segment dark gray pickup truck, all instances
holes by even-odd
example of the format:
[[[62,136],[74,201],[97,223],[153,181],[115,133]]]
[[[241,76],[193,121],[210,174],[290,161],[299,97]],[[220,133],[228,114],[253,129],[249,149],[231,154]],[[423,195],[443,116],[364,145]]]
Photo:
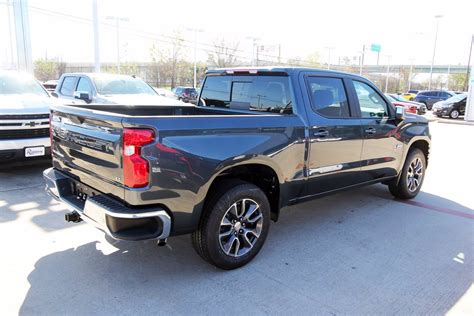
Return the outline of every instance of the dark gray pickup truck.
[[[405,114],[402,108],[396,110],[380,91],[368,80],[352,74],[303,68],[253,68],[213,70],[208,72],[196,106],[157,105],[133,106],[83,104],[74,106],[54,105],[51,111],[51,128],[53,167],[44,171],[47,192],[71,207],[66,219],[73,222],[88,221],[116,239],[127,240],[155,239],[162,245],[169,236],[191,233],[194,248],[205,260],[223,269],[233,269],[248,263],[260,250],[269,231],[270,220],[277,221],[281,208],[342,190],[380,182],[387,184],[392,194],[398,198],[411,199],[420,191],[428,161],[430,145],[429,123],[421,116]]]

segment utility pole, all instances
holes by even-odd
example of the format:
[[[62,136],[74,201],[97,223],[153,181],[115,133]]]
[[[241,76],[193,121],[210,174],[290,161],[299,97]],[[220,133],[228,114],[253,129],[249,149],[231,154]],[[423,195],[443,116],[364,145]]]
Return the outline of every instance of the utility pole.
[[[414,59],[412,59],[414,58],[410,59],[410,67],[408,81],[408,89],[407,91],[411,90],[411,82],[412,78],[413,66]]]
[[[117,55],[117,73],[120,74],[120,21],[128,22],[129,20],[128,18],[122,17],[108,16],[107,15],[106,20],[115,20],[116,34]]]
[[[450,64],[448,64],[447,73],[447,77],[446,90],[449,90],[449,84],[450,68]]]
[[[387,55],[388,60],[387,63],[386,75],[385,90],[384,92],[387,93],[388,89],[389,78],[390,62],[391,56],[389,55]]]
[[[255,66],[255,58],[256,48],[257,50],[257,55],[258,53],[257,40],[258,42],[259,38],[249,36],[245,38],[252,40],[252,52],[251,65],[254,66]],[[257,64],[258,62],[258,56],[257,58]]]
[[[468,91],[468,85],[470,77],[470,69],[472,49],[474,41],[474,35],[472,35],[471,40],[470,50],[469,53],[467,67],[466,76],[465,80],[464,91]]]
[[[279,44],[278,47],[278,63],[281,64],[281,44]]]
[[[94,71],[97,73],[101,72],[100,68],[100,64],[99,43],[99,24],[98,17],[97,0],[92,0],[93,10],[93,25],[94,45]]]
[[[436,21],[436,27],[434,45],[432,57],[430,70],[430,74],[428,90],[432,89],[431,88],[432,78],[434,62],[435,58],[435,54],[436,50],[438,33],[439,25],[439,23],[440,19],[444,16],[440,15],[436,15],[435,17]]]
[[[331,50],[335,49],[333,48],[335,47],[325,47],[328,51],[328,56],[327,67],[328,71],[330,69],[331,57]]]
[[[28,72],[33,73],[33,65],[31,47],[31,42],[29,22],[28,5],[28,0],[14,0],[13,3],[13,7],[15,28],[18,68]]]
[[[362,77],[363,69],[364,60],[365,50],[365,45],[364,43],[362,50],[361,58],[360,63],[360,69],[359,73]]]

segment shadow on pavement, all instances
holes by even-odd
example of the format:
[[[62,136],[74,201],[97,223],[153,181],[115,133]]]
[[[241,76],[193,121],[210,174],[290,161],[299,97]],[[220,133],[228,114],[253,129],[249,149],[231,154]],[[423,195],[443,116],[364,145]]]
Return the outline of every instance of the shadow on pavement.
[[[158,248],[153,242],[115,242],[116,251],[106,255],[104,249],[111,246],[101,242],[91,242],[80,246],[47,255],[38,260],[28,278],[31,286],[21,308],[20,314],[150,314],[208,314],[215,313],[240,314],[243,309],[257,314],[267,313],[384,314],[445,314],[462,296],[473,282],[473,225],[474,221],[389,200],[385,186],[378,185],[328,197],[284,210],[278,223],[272,225],[267,243],[254,261],[241,269],[223,272],[204,262],[194,253],[188,236],[170,238],[169,247]],[[469,212],[473,210],[448,200],[424,192],[420,198],[441,203],[462,212]]]
[[[27,163],[23,162],[4,164],[0,165],[0,223],[5,222],[12,221],[18,218],[19,213],[31,210],[39,207],[44,197],[42,171],[52,165],[47,161],[36,161]]]

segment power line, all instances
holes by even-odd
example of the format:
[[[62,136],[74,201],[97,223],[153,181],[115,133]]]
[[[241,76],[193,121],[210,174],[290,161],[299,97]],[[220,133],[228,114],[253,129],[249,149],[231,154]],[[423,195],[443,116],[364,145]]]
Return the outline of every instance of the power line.
[[[191,48],[191,43],[195,43],[192,41],[177,37],[140,30],[132,27],[124,26],[123,29],[133,32],[136,34],[142,34],[138,37],[154,40],[160,42],[171,44],[176,44],[172,41],[178,41],[190,43],[189,45],[183,45],[184,47]],[[86,18],[65,13],[42,8],[30,5],[29,7],[34,11],[51,16],[58,16],[69,19],[88,24],[93,22],[92,19]],[[259,61],[270,63],[273,63],[280,58],[280,64],[290,65],[289,61],[295,58],[285,57],[260,53],[259,56],[275,59],[271,60],[259,59]],[[215,48],[228,48],[220,45],[200,42],[196,42],[200,46],[205,46]],[[309,66],[320,65],[307,60],[296,58],[298,62]],[[232,51],[246,54],[250,54],[249,52],[241,49],[234,49]],[[251,60],[251,57],[234,54],[233,55],[242,59]],[[200,50],[210,53],[215,53],[215,51],[201,47]],[[107,27],[113,28],[114,25],[105,22],[101,22],[101,24]],[[169,41],[158,39],[159,37],[167,39]],[[285,59],[287,62],[281,62],[281,59]]]

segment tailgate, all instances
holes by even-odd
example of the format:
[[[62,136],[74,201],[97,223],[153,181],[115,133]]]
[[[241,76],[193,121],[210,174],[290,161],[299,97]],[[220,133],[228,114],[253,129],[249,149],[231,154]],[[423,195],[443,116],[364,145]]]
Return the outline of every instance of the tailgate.
[[[113,195],[121,199],[124,198],[122,159],[122,120],[121,116],[100,111],[96,111],[69,106],[57,106],[52,108],[51,115],[51,123],[53,143],[52,144],[53,166],[57,169],[69,174],[80,181],[104,193]]]

